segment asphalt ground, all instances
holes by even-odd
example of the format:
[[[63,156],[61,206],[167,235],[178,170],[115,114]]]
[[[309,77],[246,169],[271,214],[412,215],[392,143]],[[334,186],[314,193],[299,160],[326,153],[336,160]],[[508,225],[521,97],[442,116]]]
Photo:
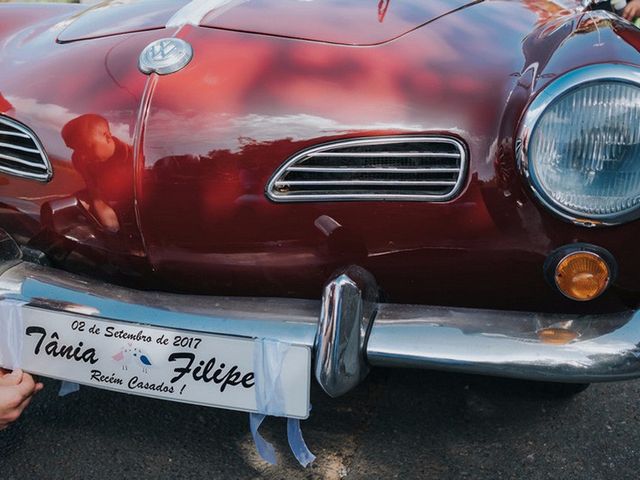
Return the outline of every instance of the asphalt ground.
[[[39,394],[21,420],[0,434],[0,479],[100,479],[104,478],[195,479],[393,479],[637,479],[640,468],[640,382],[595,385],[569,400],[550,399],[532,391],[529,384],[506,380],[422,371],[381,369],[373,372],[357,390],[339,399],[330,399],[314,386],[312,393],[313,413],[302,425],[308,445],[318,458],[308,470],[297,465],[287,446],[285,421],[270,417],[260,430],[278,448],[280,463],[275,468],[263,462],[256,454],[249,430],[247,414],[157,400],[83,387],[80,392],[63,398],[57,397],[59,382],[45,380],[45,391]]]

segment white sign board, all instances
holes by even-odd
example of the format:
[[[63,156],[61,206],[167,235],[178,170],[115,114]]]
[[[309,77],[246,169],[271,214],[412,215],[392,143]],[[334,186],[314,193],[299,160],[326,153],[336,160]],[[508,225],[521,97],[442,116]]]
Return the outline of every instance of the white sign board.
[[[257,340],[176,330],[94,318],[61,312],[55,312],[26,306],[22,308],[22,340],[21,367],[30,373],[127,393],[189,403],[250,412],[256,412],[254,350],[257,346]],[[291,345],[283,361],[280,378],[284,400],[285,416],[306,419],[309,413],[310,368],[311,355],[309,347]],[[7,366],[5,361],[0,350],[0,365]]]

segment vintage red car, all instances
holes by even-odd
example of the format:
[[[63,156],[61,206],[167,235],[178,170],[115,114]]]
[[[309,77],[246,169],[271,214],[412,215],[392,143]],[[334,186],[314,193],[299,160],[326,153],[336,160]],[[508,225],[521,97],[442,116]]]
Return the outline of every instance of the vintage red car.
[[[306,418],[311,375],[333,397],[357,386],[371,366],[420,367],[576,385],[640,377],[640,256],[636,242],[640,225],[640,30],[616,14],[576,0],[352,0],[142,0],[104,2],[95,6],[60,4],[0,5],[0,225],[2,232],[0,363],[55,378],[174,400]],[[286,405],[266,409],[268,395],[279,388]]]

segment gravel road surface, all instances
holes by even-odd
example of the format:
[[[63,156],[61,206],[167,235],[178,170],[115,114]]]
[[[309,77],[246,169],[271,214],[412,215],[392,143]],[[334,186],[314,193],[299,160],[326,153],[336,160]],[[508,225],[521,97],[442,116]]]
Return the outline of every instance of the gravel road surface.
[[[505,380],[430,372],[379,369],[373,372],[356,391],[339,399],[330,399],[314,386],[312,394],[313,411],[309,420],[302,423],[306,441],[318,458],[313,466],[305,470],[298,466],[287,448],[285,423],[279,419],[268,419],[263,426],[264,435],[276,445],[281,459],[278,467],[267,466],[255,453],[246,414],[143,398],[83,387],[79,393],[57,398],[58,382],[46,381],[46,390],[39,395],[20,422],[0,434],[0,479],[142,478],[157,479],[369,479],[373,478],[428,479],[637,479],[640,468],[640,381],[593,386],[572,399],[559,401],[531,393],[529,384]]]

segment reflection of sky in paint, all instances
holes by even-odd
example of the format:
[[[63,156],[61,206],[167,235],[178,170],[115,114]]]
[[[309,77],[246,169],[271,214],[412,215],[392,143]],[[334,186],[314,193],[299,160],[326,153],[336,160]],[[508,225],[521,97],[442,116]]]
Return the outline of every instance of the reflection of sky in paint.
[[[192,4],[184,7],[185,12],[190,9],[205,10],[210,5],[223,5],[214,8],[202,18],[201,24],[233,30],[242,30],[316,40],[350,44],[367,45],[376,44],[390,40],[451,11],[473,2],[472,0],[390,0],[383,22],[379,21],[379,8],[377,0],[329,0],[308,2],[296,0],[223,0],[210,2],[195,0]]]
[[[118,302],[102,298],[89,294],[47,284],[27,278],[23,286],[22,295],[23,299],[41,298],[72,303],[80,305],[89,305],[99,310],[102,317],[114,319],[167,326],[175,325],[178,314],[170,311]],[[196,319],[200,316],[194,315],[188,315]],[[207,317],[201,317],[203,321]]]
[[[614,331],[596,339],[564,345],[543,344],[531,338],[508,338],[508,332],[496,332],[489,334],[478,332],[465,332],[456,327],[448,327],[442,323],[428,327],[420,323],[404,322],[398,327],[391,322],[379,322],[371,335],[370,344],[374,351],[384,352],[384,346],[391,346],[394,351],[401,351],[408,355],[423,356],[427,344],[429,361],[435,363],[442,361],[444,365],[462,365],[473,361],[489,364],[516,363],[542,366],[562,364],[577,368],[586,368],[599,360],[598,356],[604,356],[630,353],[635,354],[639,351],[634,341],[638,341],[640,314],[635,313],[626,324]],[[107,300],[87,293],[78,292],[29,279],[24,283],[22,299],[29,299],[38,297],[84,305],[91,305],[101,311],[101,317],[171,328],[186,328],[197,331],[209,331],[215,317],[217,327],[227,322],[242,322],[244,332],[263,333],[264,319],[243,320],[182,313]],[[293,328],[293,323],[284,327]]]
[[[443,4],[441,5],[451,4],[451,2],[434,0],[415,2],[398,1],[390,0],[390,5],[388,11],[394,9],[397,16],[408,23],[410,22],[414,22],[418,19],[426,19],[428,14],[432,11],[434,4]],[[459,2],[462,3],[472,3],[472,1],[467,2]],[[460,6],[454,4],[454,8]],[[429,4],[429,8],[425,7]],[[372,2],[373,5],[376,2]]]
[[[196,88],[174,95],[173,85],[162,81],[156,91],[146,130],[146,163],[151,166],[157,159],[175,155],[206,155],[212,151],[226,150],[236,152],[243,148],[240,137],[261,144],[285,138],[295,141],[339,134],[375,131],[414,132],[428,130],[447,130],[469,138],[469,131],[484,133],[489,122],[487,115],[477,127],[463,103],[497,105],[502,98],[488,98],[486,84],[495,83],[497,92],[506,81],[505,71],[518,71],[522,66],[520,44],[504,48],[505,39],[522,38],[522,31],[528,29],[538,16],[517,2],[491,2],[454,14],[424,29],[434,32],[419,47],[405,48],[398,42],[373,49],[355,50],[295,43],[280,43],[247,37],[240,43],[230,33],[220,34],[210,60],[202,60],[204,75],[195,81]],[[415,14],[426,7],[427,2],[392,2],[389,8],[400,12],[405,8]],[[268,3],[253,0],[237,8],[251,10],[254,5]],[[247,48],[256,51],[255,55],[247,55]],[[230,66],[224,69],[217,68],[221,64]]]
[[[273,115],[250,114],[236,117],[226,114],[203,112],[186,118],[166,109],[154,113],[152,127],[146,133],[148,145],[164,145],[163,139],[172,138],[171,142],[164,147],[168,151],[161,153],[156,151],[160,157],[167,155],[206,155],[212,149],[211,138],[217,138],[216,150],[227,149],[233,152],[241,149],[243,145],[238,142],[239,137],[249,138],[257,142],[268,142],[282,139],[283,133],[293,141],[297,141],[318,136],[333,135],[370,129],[377,130],[393,130],[420,131],[422,127],[417,123],[390,122],[352,123],[345,123],[329,118],[309,114]],[[180,125],[180,134],[176,134],[176,125]],[[181,134],[188,130],[189,136]],[[203,125],[211,126],[203,129]]]
[[[48,284],[32,279],[26,279],[22,288],[22,295],[6,295],[7,298],[14,298],[27,301],[35,298],[39,298],[93,307],[99,310],[101,318],[151,325],[159,327],[214,333],[227,332],[241,336],[253,337],[268,334],[264,330],[265,323],[270,322],[273,334],[281,340],[303,345],[311,345],[315,332],[315,325],[299,321],[295,322],[287,321],[282,316],[270,317],[268,313],[262,311],[254,318],[245,317],[235,318],[220,316],[215,313],[208,315],[178,312],[167,309],[142,306],[103,298],[90,294]]]
[[[400,356],[428,359],[429,364],[450,367],[468,368],[474,365],[494,365],[494,372],[517,370],[528,364],[527,370],[530,375],[537,371],[543,376],[551,366],[555,368],[586,369],[597,365],[598,374],[615,374],[615,371],[606,372],[607,363],[611,362],[615,367],[619,367],[615,357],[633,355],[638,356],[638,346],[632,342],[639,341],[639,318],[637,313],[627,324],[617,330],[596,339],[564,345],[544,344],[535,340],[501,337],[479,333],[466,333],[457,328],[440,325],[429,328],[419,324],[404,324],[396,328],[389,322],[387,329],[383,323],[373,330],[369,342],[370,351],[377,352],[376,358]]]
[[[234,7],[251,0],[193,0],[176,12],[166,23],[166,27],[175,27],[187,24],[198,25],[204,16],[211,12],[217,15],[221,15],[226,11]]]
[[[67,40],[144,28],[180,27],[186,24],[197,25],[204,21],[207,25],[236,29],[244,29],[284,35],[302,36],[322,40],[341,39],[349,43],[358,38],[367,43],[377,43],[401,34],[452,10],[474,2],[471,0],[390,0],[384,23],[378,20],[378,0],[327,0],[319,1],[297,0],[198,0],[178,2],[174,0],[115,0],[101,3],[58,23],[54,28],[59,31],[64,30],[61,37]],[[370,36],[374,32],[383,32],[380,36]],[[360,28],[364,36],[357,33]]]
[[[75,15],[54,25],[54,31],[61,31],[60,38],[66,41],[82,38],[149,28],[162,28],[167,20],[178,7],[182,6],[175,0],[116,0],[108,2],[104,2],[81,11]]]
[[[15,110],[26,116],[30,119],[30,126],[40,131],[47,130],[51,131],[52,136],[58,136],[62,125],[86,112],[78,113],[73,112],[62,106],[50,103],[40,103],[38,100],[16,96],[7,95],[7,100],[14,106]],[[113,112],[101,112],[102,115],[107,117],[116,116],[124,117],[122,122],[110,122],[110,128],[112,133],[117,137],[121,139],[126,139],[130,138],[130,129],[126,120],[129,120],[128,112],[123,113],[119,111]]]

